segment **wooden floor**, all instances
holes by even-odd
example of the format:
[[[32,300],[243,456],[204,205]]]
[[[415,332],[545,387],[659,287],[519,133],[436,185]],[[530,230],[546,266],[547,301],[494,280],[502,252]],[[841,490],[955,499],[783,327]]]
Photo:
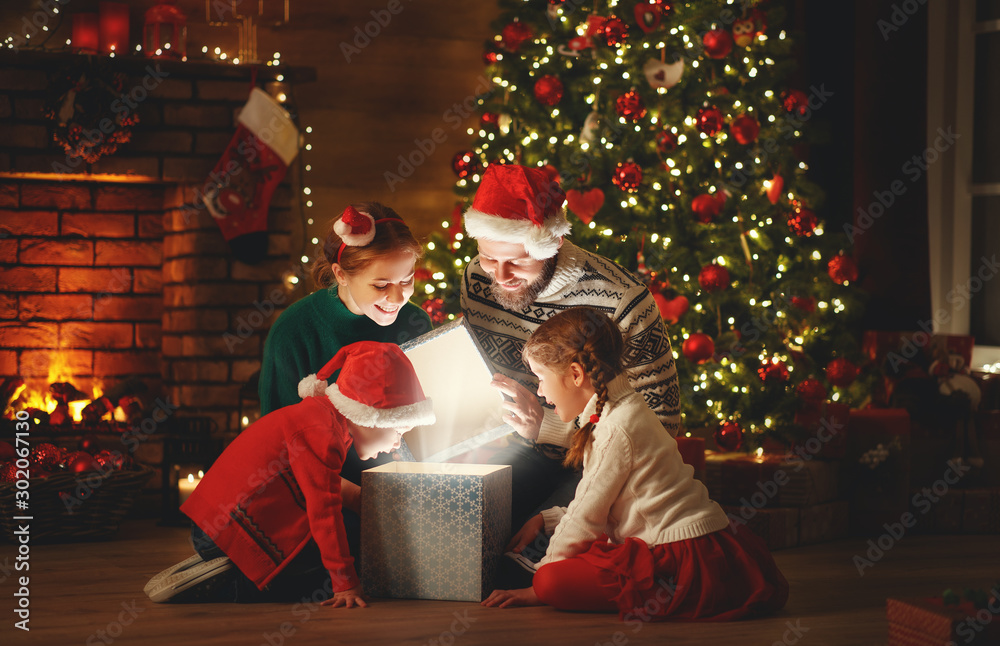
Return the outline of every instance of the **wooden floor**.
[[[783,613],[772,618],[724,624],[623,624],[611,615],[561,613],[550,608],[488,609],[472,603],[382,600],[365,609],[350,610],[275,604],[249,605],[161,605],[150,603],[141,590],[152,574],[190,555],[185,529],[156,527],[152,521],[128,521],[113,542],[32,546],[30,554],[30,634],[13,628],[16,585],[10,571],[16,552],[13,545],[0,545],[0,558],[8,568],[0,568],[0,644],[139,644],[146,646],[189,644],[237,644],[273,646],[308,644],[408,644],[438,646],[486,644],[662,644],[817,645],[886,644],[887,632],[884,608],[886,596],[915,596],[939,594],[944,587],[988,587],[1000,573],[997,536],[906,536],[860,578],[852,559],[868,548],[865,538],[775,552],[775,559],[791,584],[791,597]]]

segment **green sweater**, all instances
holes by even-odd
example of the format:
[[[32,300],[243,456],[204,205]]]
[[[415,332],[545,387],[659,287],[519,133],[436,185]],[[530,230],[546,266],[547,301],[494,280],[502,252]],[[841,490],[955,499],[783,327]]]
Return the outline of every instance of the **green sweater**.
[[[430,331],[432,326],[429,316],[420,307],[406,302],[393,325],[382,327],[366,316],[352,314],[339,298],[336,286],[313,293],[292,304],[279,317],[270,330],[265,343],[259,381],[261,415],[266,415],[276,409],[300,402],[297,385],[301,379],[320,370],[344,346],[363,340],[401,344]]]

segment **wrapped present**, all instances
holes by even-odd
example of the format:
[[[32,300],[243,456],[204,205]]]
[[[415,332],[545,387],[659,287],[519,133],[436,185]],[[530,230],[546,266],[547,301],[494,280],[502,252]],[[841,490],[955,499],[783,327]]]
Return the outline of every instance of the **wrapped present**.
[[[1000,533],[1000,489],[992,488],[979,488],[964,490],[962,510],[962,532],[968,534],[995,534]]]
[[[481,601],[492,591],[503,550],[510,535],[511,467],[505,465],[443,464],[394,462],[362,472],[361,578],[365,591],[377,597],[471,601]]]
[[[796,456],[763,454],[759,456],[742,453],[712,453],[706,456],[706,484],[713,499],[722,503],[736,505],[748,505],[756,508],[773,507],[801,507],[833,500],[838,496],[838,464],[815,459],[801,459]]]
[[[840,500],[800,508],[799,523],[799,536],[798,545],[806,545],[830,541],[846,537],[849,529],[849,502]]]
[[[745,506],[722,505],[722,508],[730,519],[731,524],[743,524],[765,541],[770,550],[794,547],[798,544],[799,534],[799,518],[800,510],[796,508],[757,508]]]
[[[914,492],[912,498],[914,514],[919,518],[924,515],[926,519],[918,521],[921,528],[928,533],[949,534],[959,534],[962,529],[965,491],[953,487],[942,493],[935,493],[932,489],[923,488]]]
[[[909,413],[903,409],[853,409],[850,414],[847,430],[847,455],[841,466],[840,481],[844,484],[843,494],[850,504],[852,533],[867,534],[880,531],[883,523],[895,520],[909,510],[911,493],[910,468],[911,454]]]
[[[443,462],[481,446],[510,432],[512,428],[502,422],[502,393],[491,385],[492,374],[463,319],[458,319],[402,345],[402,349],[412,364],[425,394],[432,400],[437,421],[432,425],[419,427],[406,434],[406,442],[414,457],[422,462]]]
[[[688,437],[680,435],[676,438],[679,452],[685,464],[691,465],[694,469],[694,477],[703,482],[705,481],[705,468],[706,464],[705,455],[705,439],[696,437]]]
[[[1000,621],[995,621],[997,613],[988,609],[977,608],[970,602],[947,605],[939,599],[902,599],[888,598],[886,611],[889,627],[889,646],[945,646],[949,644],[964,644],[970,646],[986,646],[1000,643]]]
[[[792,453],[804,457],[831,459],[839,459],[845,457],[847,444],[847,426],[849,422],[850,408],[845,404],[830,402],[823,402],[818,405],[803,405],[795,416],[795,422],[807,430],[808,438],[794,443],[791,448]]]

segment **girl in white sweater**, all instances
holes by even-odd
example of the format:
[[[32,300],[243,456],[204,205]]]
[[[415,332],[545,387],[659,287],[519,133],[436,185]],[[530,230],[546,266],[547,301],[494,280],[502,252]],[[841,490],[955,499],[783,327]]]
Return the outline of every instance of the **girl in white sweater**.
[[[693,479],[693,468],[683,463],[675,441],[621,372],[623,337],[614,322],[596,309],[583,307],[564,311],[541,324],[525,345],[523,357],[539,381],[538,394],[549,402],[563,421],[579,421],[566,462],[567,466],[583,466],[582,479],[568,508],[552,508],[532,518],[511,542],[517,553],[544,528],[553,537],[529,588],[518,590],[494,590],[483,606],[550,605],[562,610],[619,612],[623,620],[730,620],[772,612],[784,607],[789,588],[762,540],[740,524],[731,524],[700,481]]]

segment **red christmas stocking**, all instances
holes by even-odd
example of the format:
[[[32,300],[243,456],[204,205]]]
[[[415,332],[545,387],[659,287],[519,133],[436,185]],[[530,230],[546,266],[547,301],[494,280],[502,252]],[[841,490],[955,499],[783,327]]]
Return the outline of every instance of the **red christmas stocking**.
[[[205,183],[202,199],[207,209],[216,220],[236,259],[248,263],[257,263],[267,255],[267,219],[270,200],[275,189],[285,175],[289,164],[296,157],[299,147],[299,133],[286,111],[267,93],[255,87],[239,116],[237,131]]]

